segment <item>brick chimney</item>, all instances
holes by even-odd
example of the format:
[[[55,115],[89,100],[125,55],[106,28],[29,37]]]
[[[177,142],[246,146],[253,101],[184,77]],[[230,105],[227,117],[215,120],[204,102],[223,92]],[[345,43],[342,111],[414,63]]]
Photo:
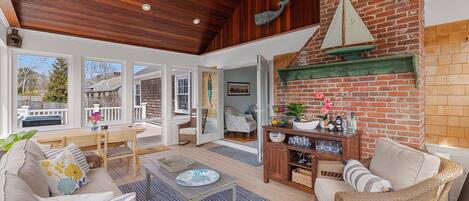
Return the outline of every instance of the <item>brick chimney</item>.
[[[328,78],[288,81],[286,87],[277,82],[278,101],[280,104],[303,103],[308,106],[308,117],[318,116],[322,104],[313,98],[314,92],[323,92],[333,100],[334,106],[333,113],[355,112],[358,118],[359,129],[363,131],[361,138],[362,157],[368,157],[373,153],[376,139],[382,137],[392,138],[404,144],[419,148],[423,148],[425,142],[424,111],[424,91],[423,38],[424,25],[423,0],[351,0],[352,4],[376,40],[373,44],[377,46],[375,50],[368,52],[366,56],[372,58],[413,53],[419,55],[418,73],[408,73]],[[307,64],[319,64],[339,62],[340,58],[329,56],[319,49],[340,0],[320,0],[320,27],[300,52],[298,59]],[[415,86],[418,81],[420,87]]]

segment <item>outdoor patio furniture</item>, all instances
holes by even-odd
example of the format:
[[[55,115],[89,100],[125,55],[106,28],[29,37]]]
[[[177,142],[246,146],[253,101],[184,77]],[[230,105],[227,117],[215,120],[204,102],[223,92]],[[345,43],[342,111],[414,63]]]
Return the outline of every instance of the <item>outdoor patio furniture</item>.
[[[62,123],[62,117],[59,115],[51,115],[47,116],[33,116],[27,117],[23,120],[22,121],[22,127],[31,127],[42,126],[61,125]]]

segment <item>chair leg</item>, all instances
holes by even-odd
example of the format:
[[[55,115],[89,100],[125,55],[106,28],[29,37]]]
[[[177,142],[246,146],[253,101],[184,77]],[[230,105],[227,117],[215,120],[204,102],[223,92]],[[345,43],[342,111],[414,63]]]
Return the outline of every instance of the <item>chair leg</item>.
[[[134,174],[134,176],[137,176],[137,158],[135,154],[134,154],[132,158],[133,162]],[[129,159],[130,161],[130,158]]]
[[[127,159],[127,165],[126,170],[128,173],[129,170],[131,160],[130,162],[130,160],[132,159],[128,158]]]
[[[140,170],[141,166],[141,162],[140,157],[138,154],[136,157],[137,169]]]

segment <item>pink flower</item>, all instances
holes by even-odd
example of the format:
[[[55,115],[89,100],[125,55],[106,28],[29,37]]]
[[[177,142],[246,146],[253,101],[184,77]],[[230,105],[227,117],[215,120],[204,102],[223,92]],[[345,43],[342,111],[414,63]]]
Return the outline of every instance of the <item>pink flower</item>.
[[[97,123],[102,120],[102,117],[100,112],[94,112],[91,114],[92,115],[88,117],[88,120],[92,123]]]
[[[323,107],[322,109],[321,107],[321,113],[324,115],[328,113],[328,110],[327,109]]]

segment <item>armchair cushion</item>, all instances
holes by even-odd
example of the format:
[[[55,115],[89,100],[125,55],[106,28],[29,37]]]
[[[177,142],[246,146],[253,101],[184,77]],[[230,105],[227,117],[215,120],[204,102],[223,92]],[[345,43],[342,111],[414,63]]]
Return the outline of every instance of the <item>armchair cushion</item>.
[[[314,185],[315,191],[315,197],[316,195],[318,201],[334,201],[335,196],[336,192],[350,192],[355,190],[350,186],[350,185],[343,181],[340,181],[323,178],[317,178],[315,182],[315,187]]]
[[[398,143],[390,139],[381,138],[377,140],[374,155],[371,161],[370,167],[370,171],[378,176],[388,179],[392,183],[394,190],[400,190],[409,187],[433,176],[438,173],[440,162],[439,157],[425,153]]]

